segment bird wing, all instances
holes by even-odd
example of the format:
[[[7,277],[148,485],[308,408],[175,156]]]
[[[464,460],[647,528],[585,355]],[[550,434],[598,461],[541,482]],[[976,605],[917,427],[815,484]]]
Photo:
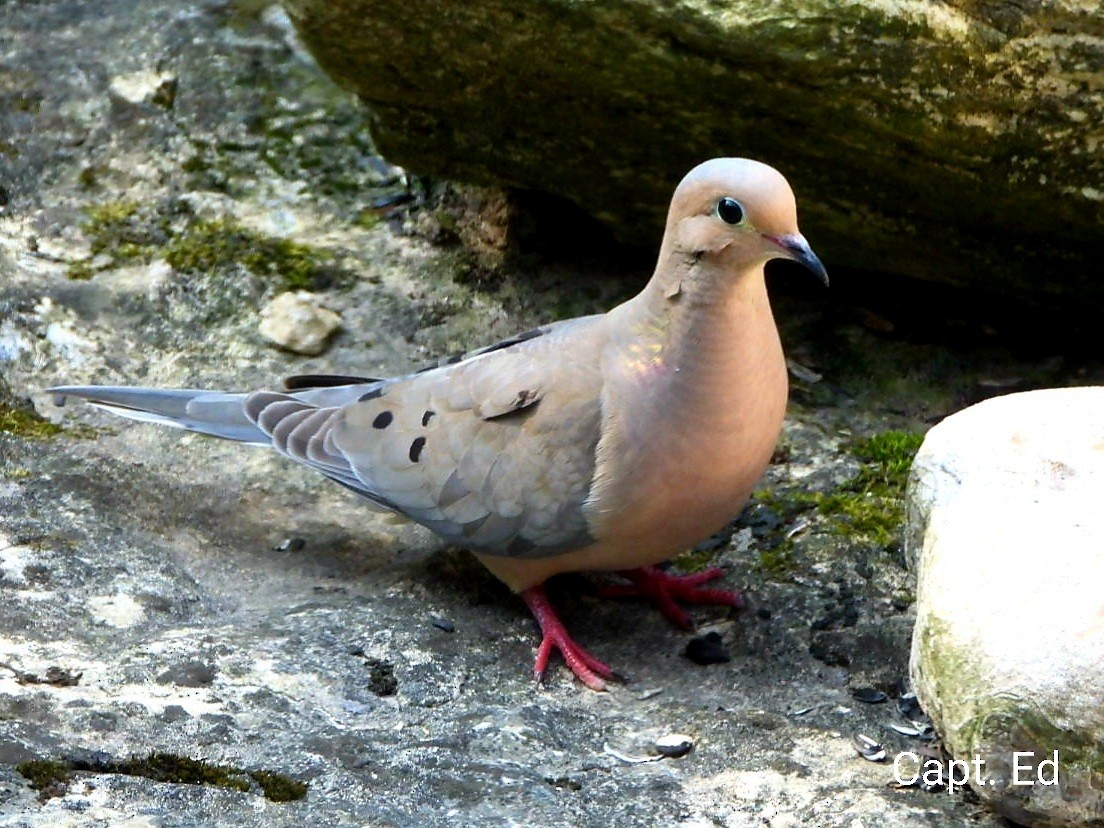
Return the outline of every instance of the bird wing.
[[[270,437],[274,448],[358,492],[380,506],[400,512],[450,540],[486,554],[537,558],[585,545],[591,539],[582,507],[590,490],[600,429],[600,317],[588,317],[550,326],[466,355],[461,361],[368,386],[356,386],[356,399],[332,405],[354,389],[320,388],[304,393],[257,392],[243,404],[246,416]]]

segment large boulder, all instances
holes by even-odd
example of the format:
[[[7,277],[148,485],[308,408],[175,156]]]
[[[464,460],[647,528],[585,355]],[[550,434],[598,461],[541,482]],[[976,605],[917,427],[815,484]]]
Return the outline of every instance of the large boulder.
[[[907,551],[919,572],[911,670],[915,690],[957,764],[947,769],[959,784],[967,780],[980,796],[1017,822],[1034,826],[1104,824],[1104,590],[1104,387],[1047,390],[995,398],[954,415],[930,431],[914,463],[910,482]]]
[[[567,197],[610,225],[625,239],[655,243],[672,186],[694,163],[713,155],[738,154],[762,158],[788,173],[801,198],[805,231],[829,264],[999,290],[1002,295],[1057,304],[1104,295],[1104,284],[1096,276],[1104,213],[1104,5],[1076,0],[1034,4],[965,1],[892,3],[819,1],[706,3],[701,0],[471,0],[282,0],[304,41],[328,73],[363,98],[374,118],[373,137],[385,156],[418,172],[540,190]]]

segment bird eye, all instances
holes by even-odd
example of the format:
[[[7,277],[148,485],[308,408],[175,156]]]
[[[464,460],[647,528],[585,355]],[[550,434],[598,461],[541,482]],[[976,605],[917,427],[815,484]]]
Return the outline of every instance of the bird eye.
[[[720,219],[726,223],[732,225],[739,225],[745,220],[745,213],[744,209],[740,203],[731,197],[722,197],[718,202],[716,210]]]

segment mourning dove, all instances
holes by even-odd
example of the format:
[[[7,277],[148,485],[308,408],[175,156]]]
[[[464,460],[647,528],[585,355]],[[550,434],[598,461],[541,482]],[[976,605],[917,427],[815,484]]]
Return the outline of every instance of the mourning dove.
[[[764,264],[775,257],[799,261],[827,283],[825,269],[797,229],[795,199],[783,175],[762,162],[724,157],[703,163],[686,175],[673,194],[655,273],[638,295],[606,313],[549,324],[422,371],[390,379],[331,376],[292,377],[283,390],[242,393],[71,385],[50,389],[60,399],[78,397],[127,417],[272,448],[357,492],[379,509],[402,514],[472,551],[490,571],[523,597],[543,631],[534,671],[540,679],[555,648],[582,683],[599,690],[615,673],[571,639],[545,594],[543,583],[555,574],[586,570],[622,571],[633,585],[614,592],[646,595],[679,624],[688,619],[673,601],[739,603],[739,594],[699,586],[721,574],[717,569],[687,577],[667,574],[654,565],[717,531],[739,511],[768,462],[779,434],[787,398],[786,365],[765,287]]]

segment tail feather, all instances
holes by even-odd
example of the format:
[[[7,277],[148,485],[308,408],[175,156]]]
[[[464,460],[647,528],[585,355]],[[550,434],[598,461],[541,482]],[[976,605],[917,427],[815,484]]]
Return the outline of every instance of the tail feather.
[[[133,387],[91,386],[60,386],[47,390],[55,395],[56,404],[63,405],[67,397],[82,399],[96,406],[132,420],[157,423],[225,439],[256,445],[269,446],[271,439],[246,416],[242,404],[247,395],[192,389],[164,389]]]

